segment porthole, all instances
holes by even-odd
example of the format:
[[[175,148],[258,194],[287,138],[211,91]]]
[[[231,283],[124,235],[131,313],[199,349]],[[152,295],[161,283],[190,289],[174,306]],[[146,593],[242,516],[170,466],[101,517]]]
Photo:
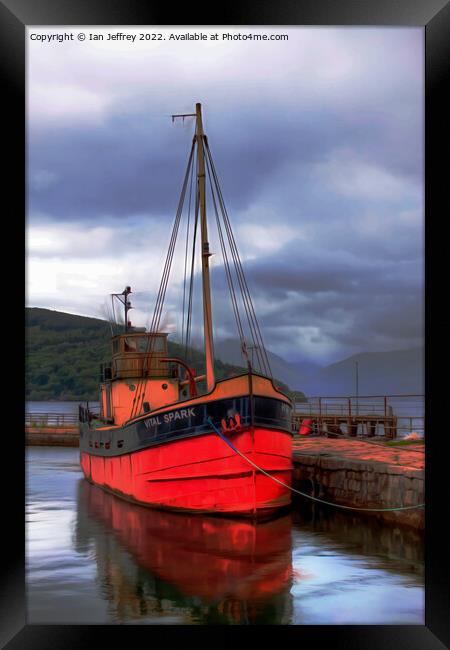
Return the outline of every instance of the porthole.
[[[134,384],[129,384],[129,390],[131,391],[135,391],[136,388]]]
[[[168,384],[164,383],[163,385],[162,383],[162,388],[163,390],[167,390],[168,386]]]

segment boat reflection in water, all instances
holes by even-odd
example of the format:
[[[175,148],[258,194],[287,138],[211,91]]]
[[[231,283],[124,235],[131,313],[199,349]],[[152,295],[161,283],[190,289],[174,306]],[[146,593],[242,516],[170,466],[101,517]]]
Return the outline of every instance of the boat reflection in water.
[[[78,489],[78,506],[75,544],[78,552],[94,554],[102,591],[109,603],[111,618],[117,622],[198,623],[202,624],[251,623],[288,624],[292,618],[292,569],[291,514],[264,523],[217,517],[181,514],[155,510],[126,502],[81,479]]]

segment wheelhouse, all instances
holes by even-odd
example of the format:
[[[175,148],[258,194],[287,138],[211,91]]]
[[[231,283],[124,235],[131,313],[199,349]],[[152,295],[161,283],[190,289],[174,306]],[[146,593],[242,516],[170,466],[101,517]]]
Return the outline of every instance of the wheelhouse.
[[[110,368],[111,379],[118,379],[131,378],[135,379],[147,377],[163,377],[169,374],[168,362],[161,360],[168,357],[167,333],[161,333],[153,334],[140,332],[136,333],[128,333],[117,335],[112,338],[112,360]]]

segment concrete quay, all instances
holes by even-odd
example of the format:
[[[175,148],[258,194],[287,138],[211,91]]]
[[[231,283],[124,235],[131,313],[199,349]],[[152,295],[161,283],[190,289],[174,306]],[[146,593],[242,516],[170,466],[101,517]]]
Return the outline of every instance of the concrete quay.
[[[424,444],[410,445],[406,447],[390,447],[380,443],[370,443],[353,439],[331,439],[319,437],[315,438],[294,439],[293,464],[293,487],[316,497],[338,504],[359,508],[391,508],[414,505],[424,503],[424,475],[425,453]],[[424,529],[424,508],[401,511],[360,513],[419,529]]]

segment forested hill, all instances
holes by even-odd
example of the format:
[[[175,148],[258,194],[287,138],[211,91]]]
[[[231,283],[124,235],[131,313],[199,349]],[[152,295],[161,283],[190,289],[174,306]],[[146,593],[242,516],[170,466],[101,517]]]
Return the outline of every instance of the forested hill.
[[[39,308],[26,308],[26,398],[30,400],[60,400],[85,399],[94,400],[98,399],[99,365],[109,359],[111,333],[109,323],[100,319],[90,318]]]
[[[110,361],[110,345],[111,331],[108,321],[39,308],[26,308],[26,399],[35,401],[58,400],[98,400],[99,364]],[[241,367],[227,364],[217,360],[215,364],[216,379],[220,379],[243,371]],[[190,363],[196,367],[198,374],[204,373],[204,356],[201,352],[192,350]],[[184,357],[182,347],[169,339],[169,355]],[[286,386],[278,382],[286,390]]]

